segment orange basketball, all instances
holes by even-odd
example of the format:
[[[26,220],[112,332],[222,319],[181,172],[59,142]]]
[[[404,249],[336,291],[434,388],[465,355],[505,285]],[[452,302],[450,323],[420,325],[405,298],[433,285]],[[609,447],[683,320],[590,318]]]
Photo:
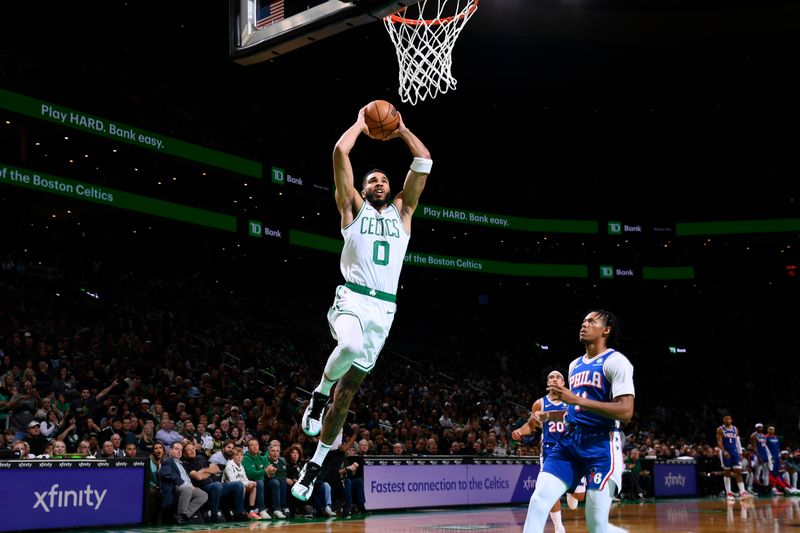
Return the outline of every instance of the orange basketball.
[[[396,109],[390,102],[383,100],[374,100],[368,104],[365,110],[365,120],[371,136],[377,139],[384,139],[394,131],[398,126],[400,121],[400,117]]]

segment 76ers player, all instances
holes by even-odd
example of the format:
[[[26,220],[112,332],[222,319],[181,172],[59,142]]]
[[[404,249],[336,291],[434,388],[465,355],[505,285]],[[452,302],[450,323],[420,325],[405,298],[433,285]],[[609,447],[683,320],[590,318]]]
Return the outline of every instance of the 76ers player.
[[[769,486],[769,481],[770,465],[769,452],[766,445],[766,435],[764,434],[762,422],[755,424],[755,430],[751,435],[751,446],[758,459],[758,466],[755,474],[760,484],[764,486]]]
[[[741,455],[741,444],[738,429],[732,425],[732,418],[729,414],[723,417],[723,425],[718,427],[716,433],[717,443],[724,475],[723,480],[726,492],[726,497],[728,501],[735,501],[734,493],[731,490],[731,483],[730,478],[735,477],[738,485],[740,498],[748,498],[752,497],[745,489],[742,476]]]
[[[633,366],[624,355],[608,347],[615,339],[617,331],[616,317],[606,310],[595,310],[586,315],[581,326],[579,338],[586,350],[585,354],[572,362],[569,368],[569,389],[556,384],[548,386],[549,397],[568,404],[565,432],[551,450],[544,464],[529,505],[524,532],[543,532],[548,512],[555,502],[571,487],[576,486],[584,475],[587,481],[586,520],[590,533],[602,533],[621,530],[607,523],[612,500],[621,485],[621,474],[624,469],[618,422],[631,420],[634,408]]]
[[[541,459],[540,464],[544,464],[550,452],[564,431],[563,416],[567,409],[567,404],[553,398],[548,394],[534,402],[530,419],[526,424],[512,431],[512,439],[521,440],[522,436],[531,434],[537,426],[542,426],[541,447]],[[554,525],[555,533],[564,533],[565,529],[562,522],[561,511],[561,505],[560,500],[555,502],[550,513],[550,517]],[[558,370],[552,370],[547,377],[547,386],[557,385],[564,386],[565,382],[563,375]],[[576,509],[579,500],[582,500],[583,493],[577,498],[568,494],[571,509]],[[580,484],[579,489],[584,488]]]

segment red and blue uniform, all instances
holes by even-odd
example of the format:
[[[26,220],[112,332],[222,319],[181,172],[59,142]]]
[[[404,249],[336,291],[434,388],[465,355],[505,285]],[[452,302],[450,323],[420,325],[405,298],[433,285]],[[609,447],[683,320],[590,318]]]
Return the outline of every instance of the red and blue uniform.
[[[565,424],[563,420],[548,420],[544,425],[542,430],[541,447],[541,463],[543,464],[549,455],[549,451],[553,448],[560,438],[565,429]],[[561,411],[566,411],[568,406],[562,402],[553,403],[546,395],[542,399],[542,410],[546,412]]]
[[[741,469],[741,446],[737,426],[731,426],[727,428],[723,425],[719,427],[722,431],[722,439],[723,449],[719,452],[721,463],[724,469]],[[724,455],[723,450],[729,453],[728,459]]]
[[[541,469],[557,477],[570,487],[575,487],[585,475],[588,490],[604,490],[609,480],[613,480],[617,491],[621,488],[621,475],[624,468],[622,453],[622,445],[618,421],[569,405],[565,417],[566,424],[564,433],[549,452],[547,460]],[[576,359],[570,364],[569,387],[572,393],[582,397],[602,402],[610,402],[616,397],[635,394],[633,382],[633,366],[622,353],[609,349],[590,359],[585,355]]]
[[[769,459],[769,453],[766,446],[766,435],[758,431],[752,434],[756,440],[756,453],[759,460],[764,463],[768,463]]]
[[[770,456],[770,470],[773,476],[778,476],[780,472],[781,461],[780,450],[780,438],[776,435],[768,435],[766,437],[766,446]]]

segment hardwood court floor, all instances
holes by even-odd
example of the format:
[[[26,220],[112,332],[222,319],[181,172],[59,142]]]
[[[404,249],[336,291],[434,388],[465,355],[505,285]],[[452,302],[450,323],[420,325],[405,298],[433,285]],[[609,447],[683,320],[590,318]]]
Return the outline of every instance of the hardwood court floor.
[[[632,533],[674,532],[689,533],[759,533],[787,531],[800,533],[800,498],[781,497],[763,498],[744,504],[706,499],[662,500],[654,502],[615,504],[610,513],[611,523]],[[485,531],[493,533],[521,532],[527,511],[523,506],[395,512],[378,512],[359,518],[318,520],[312,521],[301,519],[245,522],[211,526],[195,526],[160,528],[125,529],[126,532],[139,531],[154,533],[161,531],[223,531],[230,533],[277,530],[287,533],[440,533],[463,531]],[[568,533],[584,533],[588,531],[585,524],[583,507],[575,511],[563,510],[564,524]],[[552,523],[548,522],[544,532],[553,532]]]

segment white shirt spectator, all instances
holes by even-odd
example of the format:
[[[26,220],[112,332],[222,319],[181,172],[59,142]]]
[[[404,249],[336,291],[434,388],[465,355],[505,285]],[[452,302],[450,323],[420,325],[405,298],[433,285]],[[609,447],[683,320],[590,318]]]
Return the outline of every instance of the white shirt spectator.
[[[223,482],[228,482],[241,481],[245,486],[250,482],[242,465],[237,465],[235,461],[232,460],[227,462],[223,474]]]
[[[210,433],[206,432],[200,437],[200,442],[201,446],[204,450],[208,451],[212,450],[214,445],[213,442],[213,437]]]
[[[51,424],[47,420],[40,422],[40,434],[45,437],[50,438],[54,438],[58,435],[55,434],[58,429],[58,426]]]

